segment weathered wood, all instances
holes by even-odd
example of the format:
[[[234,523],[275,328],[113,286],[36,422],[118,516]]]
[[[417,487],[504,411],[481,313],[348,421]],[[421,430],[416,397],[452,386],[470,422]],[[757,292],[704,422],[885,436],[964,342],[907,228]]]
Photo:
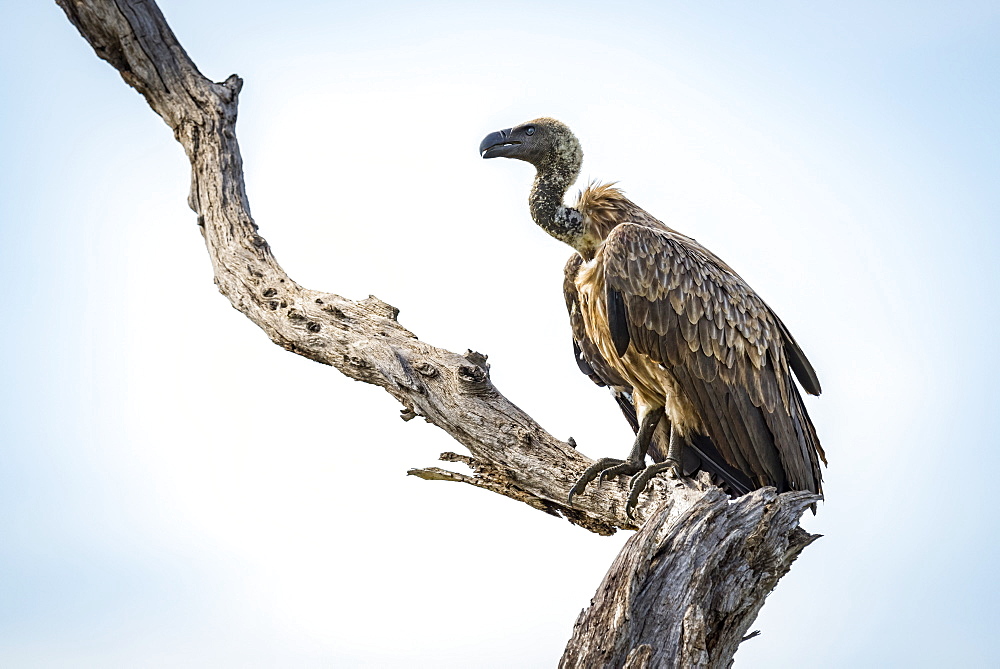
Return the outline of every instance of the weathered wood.
[[[814,495],[803,491],[778,495],[769,487],[730,502],[725,494],[704,480],[692,485],[676,481],[676,490],[660,510],[628,541],[599,588],[591,606],[581,614],[559,666],[564,667],[729,667],[736,651],[767,596],[804,547],[819,537],[795,528],[803,510],[816,500]]]
[[[219,84],[205,78],[181,47],[153,0],[56,0],[99,57],[111,63],[165,121],[187,153],[193,169],[189,204],[197,214],[219,289],[233,305],[285,349],[337,369],[350,378],[380,386],[401,402],[404,421],[420,415],[447,432],[470,451],[471,457],[444,453],[442,460],[466,462],[475,473],[471,476],[430,467],[409,472],[424,479],[465,482],[499,493],[603,535],[636,525],[623,514],[628,491],[620,480],[590,487],[568,507],[567,493],[590,461],[569,444],[553,437],[494,388],[485,356],[471,351],[459,355],[423,342],[397,322],[398,310],[374,297],[356,301],[299,286],[281,269],[250,213],[235,130],[241,81],[235,74]],[[581,615],[561,666],[571,667],[626,666],[726,666],[766,596],[804,546],[815,538],[796,528],[800,513],[815,497],[801,493],[780,495],[765,489],[732,503],[706,481],[656,481],[644,496],[635,515],[646,522],[613,565],[591,607]]]
[[[289,351],[332,366],[351,378],[380,386],[404,404],[403,418],[419,415],[446,431],[470,451],[476,462],[488,463],[493,478],[507,477],[506,485],[525,494],[514,498],[544,500],[550,510],[561,512],[569,520],[602,534],[612,534],[618,527],[635,527],[623,514],[624,488],[614,483],[580,498],[571,510],[565,504],[569,489],[590,461],[567,443],[555,438],[496,390],[489,377],[485,356],[471,352],[461,355],[423,343],[396,321],[398,310],[373,296],[359,301],[301,287],[282,270],[250,214],[235,129],[238,97],[242,82],[235,74],[219,85],[205,78],[180,46],[155,3],[147,0],[58,0],[65,13],[100,56],[117,68],[126,82],[138,90],[172,130],[193,164],[189,204],[197,214],[220,292],[275,342]]]

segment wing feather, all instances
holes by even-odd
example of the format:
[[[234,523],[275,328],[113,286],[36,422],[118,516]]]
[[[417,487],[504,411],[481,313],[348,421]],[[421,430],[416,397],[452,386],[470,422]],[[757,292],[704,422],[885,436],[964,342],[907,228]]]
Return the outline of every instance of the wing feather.
[[[619,388],[631,393],[631,386],[601,355],[597,346],[587,335],[579,297],[575,282],[576,277],[583,260],[578,254],[574,254],[566,264],[564,272],[564,296],[570,319],[574,351],[577,363],[583,373],[590,377],[598,386],[609,386],[613,388]]]
[[[696,242],[647,217],[636,215],[633,222],[618,225],[609,235],[600,252],[608,289],[620,295],[629,337],[637,352],[664,366],[694,406],[710,438],[725,461],[751,478],[757,484],[821,491],[821,475],[818,462],[823,452],[791,378],[793,372],[807,392],[819,391],[819,383],[814,371],[785,327],[764,302],[728,266]]]
[[[623,356],[629,347],[630,339],[623,297],[619,291],[612,289],[608,284],[606,292],[607,320],[615,350],[619,357]]]
[[[583,260],[578,254],[573,254],[566,264],[564,271],[564,295],[571,325],[574,356],[580,370],[599,386],[611,387],[615,400],[634,433],[639,431],[639,423],[635,407],[632,400],[632,388],[624,378],[604,359],[595,343],[587,335],[575,280]],[[655,435],[649,449],[649,455],[656,461],[661,461],[666,458],[668,447],[664,440]],[[669,422],[662,433],[669,437]]]

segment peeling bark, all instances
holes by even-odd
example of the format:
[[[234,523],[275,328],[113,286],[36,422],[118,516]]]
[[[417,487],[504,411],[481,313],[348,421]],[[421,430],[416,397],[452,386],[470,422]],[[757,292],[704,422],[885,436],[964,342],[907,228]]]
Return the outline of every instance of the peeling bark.
[[[472,476],[433,467],[408,472],[423,479],[463,482],[496,492],[603,535],[641,526],[612,566],[590,607],[580,615],[561,667],[720,667],[728,665],[765,598],[801,550],[816,538],[796,527],[801,513],[816,497],[805,493],[777,494],[766,488],[733,502],[706,480],[655,480],[640,502],[634,523],[624,515],[627,490],[621,480],[590,487],[567,506],[568,491],[591,461],[569,444],[553,437],[493,386],[485,356],[471,351],[461,355],[424,343],[397,321],[398,310],[373,296],[357,301],[299,286],[282,270],[250,214],[235,127],[241,79],[234,74],[221,84],[206,79],[183,50],[153,0],[56,0],[100,58],[109,62],[164,120],[186,151],[193,167],[189,205],[196,212],[220,292],[277,344],[290,351],[335,368],[352,379],[380,386],[401,402],[404,421],[420,416],[444,430],[471,452],[471,456],[443,453],[442,460],[468,464]]]

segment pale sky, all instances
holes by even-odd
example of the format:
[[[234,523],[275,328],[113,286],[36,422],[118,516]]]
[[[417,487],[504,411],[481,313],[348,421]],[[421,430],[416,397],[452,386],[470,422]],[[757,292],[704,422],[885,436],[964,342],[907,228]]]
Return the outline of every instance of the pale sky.
[[[997,470],[998,209],[1000,205],[1000,4],[988,2],[648,2],[362,3],[162,0],[160,6],[192,59],[215,81],[235,72],[245,79],[238,127],[252,212],[283,266],[299,284],[357,299],[373,294],[401,309],[401,323],[432,345],[488,353],[497,387],[549,430],[595,457],[627,453],[632,435],[613,402],[575,368],[561,292],[561,268],[571,251],[533,225],[525,206],[532,168],[516,161],[481,161],[476,149],[485,134],[545,114],[569,123],[585,147],[583,179],[615,180],[640,206],[718,253],[756,289],[789,326],[819,372],[825,394],[806,401],[828,455],[825,502],[803,525],[825,536],[806,550],[766,604],[735,667],[989,667],[999,665]],[[0,330],[0,538],[0,667],[552,667],[627,533],[602,538],[484,490],[404,476],[459,445],[425,422],[398,420],[398,405],[383,392],[278,348],[218,294],[193,212],[186,207],[189,165],[169,129],[79,36],[53,2],[0,1],[0,140],[0,285],[6,289],[6,327]]]

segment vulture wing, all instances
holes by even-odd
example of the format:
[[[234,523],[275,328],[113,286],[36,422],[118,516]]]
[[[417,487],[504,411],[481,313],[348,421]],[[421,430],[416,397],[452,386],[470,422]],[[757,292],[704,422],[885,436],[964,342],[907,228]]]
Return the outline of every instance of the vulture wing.
[[[618,300],[625,307],[619,315],[609,306],[609,323],[616,346],[624,337],[633,348],[672,374],[699,414],[709,437],[727,464],[745,473],[758,486],[821,491],[820,459],[826,460],[791,374],[793,370],[807,391],[820,392],[815,372],[782,323],[741,278],[713,254],[693,240],[675,232],[651,218],[647,220],[632,213],[634,222],[618,224],[606,239],[602,251],[609,305]]]
[[[580,370],[600,386],[608,386],[631,392],[630,384],[607,363],[594,342],[587,336],[575,280],[583,259],[579,254],[574,253],[566,264],[564,272],[564,295],[571,325],[575,357]]]
[[[575,252],[565,265],[564,276],[564,294],[572,331],[574,356],[580,370],[599,386],[610,388],[615,399],[634,432],[638,433],[639,425],[636,410],[631,398],[632,387],[602,356],[596,344],[587,336],[581,309],[575,280],[583,259]],[[649,455],[658,463],[666,458],[668,444],[659,444],[655,438],[649,449]]]
[[[638,433],[639,421],[632,397],[632,387],[605,359],[596,345],[587,335],[581,311],[575,279],[583,260],[578,254],[574,254],[565,265],[564,295],[572,327],[574,356],[580,370],[599,386],[609,387],[619,407],[634,432]],[[716,477],[716,482],[736,497],[747,493],[755,487],[746,476],[726,463],[708,436],[699,436],[694,439],[691,451],[685,451],[683,464],[684,474],[689,475],[700,469],[707,470]],[[666,430],[654,433],[647,452],[654,462],[663,462],[667,457],[669,445],[667,440],[670,432],[669,418],[664,417]],[[624,328],[624,346],[628,346],[628,331]],[[620,317],[624,317],[623,306]],[[668,437],[661,440],[661,434]]]

